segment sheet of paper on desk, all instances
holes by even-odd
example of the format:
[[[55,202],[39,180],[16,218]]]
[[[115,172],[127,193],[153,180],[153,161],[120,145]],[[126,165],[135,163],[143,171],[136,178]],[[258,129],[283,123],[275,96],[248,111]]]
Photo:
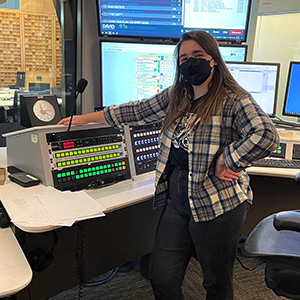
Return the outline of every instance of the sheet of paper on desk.
[[[103,207],[83,191],[75,192],[61,192],[51,187],[45,187],[34,196],[30,195],[23,197],[12,198],[8,201],[5,201],[5,205],[8,207],[12,217],[12,221],[16,224],[46,225],[61,226],[71,226],[75,221],[104,216]]]

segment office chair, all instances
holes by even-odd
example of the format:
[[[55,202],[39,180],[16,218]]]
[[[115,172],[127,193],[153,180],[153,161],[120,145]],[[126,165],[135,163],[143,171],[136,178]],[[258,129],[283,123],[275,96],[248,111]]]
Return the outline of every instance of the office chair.
[[[265,281],[267,286],[274,291],[277,296],[283,296],[290,299],[300,299],[300,210],[298,211],[284,211],[273,214],[265,218],[260,222],[256,226],[248,236],[241,249],[241,254],[245,257],[253,257],[260,258],[266,261],[265,274]],[[295,180],[300,186],[300,173],[295,174]]]

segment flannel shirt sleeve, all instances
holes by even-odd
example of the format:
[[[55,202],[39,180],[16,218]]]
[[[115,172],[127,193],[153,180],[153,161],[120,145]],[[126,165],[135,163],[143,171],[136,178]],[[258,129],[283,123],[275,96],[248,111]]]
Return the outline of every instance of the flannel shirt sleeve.
[[[250,94],[248,96],[241,99],[236,99],[233,108],[234,115],[233,126],[240,138],[239,140],[233,142],[225,147],[223,154],[224,161],[227,167],[235,172],[239,172],[252,165],[252,162],[256,160],[267,156],[279,146],[279,136],[275,127],[270,119],[255,101]]]
[[[112,105],[104,109],[104,115],[106,120],[111,126],[116,127],[122,127],[122,125],[142,125],[146,123],[154,122],[161,119],[165,117],[169,103],[171,87],[165,89],[159,93],[147,99],[133,101],[119,105]]]

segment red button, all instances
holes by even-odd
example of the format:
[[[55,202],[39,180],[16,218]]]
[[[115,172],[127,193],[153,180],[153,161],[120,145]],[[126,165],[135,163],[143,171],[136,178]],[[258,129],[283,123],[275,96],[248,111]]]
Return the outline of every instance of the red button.
[[[243,34],[243,30],[230,30],[230,35],[242,35]]]

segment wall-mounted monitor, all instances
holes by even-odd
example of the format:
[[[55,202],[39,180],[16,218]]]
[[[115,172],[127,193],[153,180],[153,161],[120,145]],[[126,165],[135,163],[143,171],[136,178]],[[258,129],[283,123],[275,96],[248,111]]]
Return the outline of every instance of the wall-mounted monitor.
[[[101,102],[102,106],[107,106],[113,104],[120,104],[125,102],[147,98],[173,84],[175,73],[174,51],[176,46],[175,44],[153,44],[138,42],[127,42],[109,41],[101,40],[100,45],[101,95]],[[244,61],[246,56],[246,45],[242,45],[222,46],[218,47],[224,60],[228,59],[232,61]]]
[[[291,61],[289,67],[288,75],[285,94],[285,98],[283,108],[283,115],[290,116],[300,117],[300,61],[296,62],[297,61]]]
[[[247,57],[247,45],[231,45],[227,44],[229,45],[219,45],[220,52],[222,57],[225,62],[245,62]]]
[[[227,67],[237,82],[246,90],[251,93],[251,94],[256,101],[261,107],[268,116],[273,117],[276,115],[276,109],[278,86],[280,67],[279,63],[246,62],[242,63],[234,62],[236,63],[226,63]]]
[[[98,10],[98,20],[99,32],[101,36],[107,36],[146,37],[152,37],[173,38],[178,39],[185,32],[198,29],[207,31],[218,40],[231,41],[246,41],[247,32],[251,0],[222,0],[218,1],[202,0],[191,0],[187,1],[177,0],[163,0],[159,1],[131,0],[121,2],[114,0],[97,0]]]

